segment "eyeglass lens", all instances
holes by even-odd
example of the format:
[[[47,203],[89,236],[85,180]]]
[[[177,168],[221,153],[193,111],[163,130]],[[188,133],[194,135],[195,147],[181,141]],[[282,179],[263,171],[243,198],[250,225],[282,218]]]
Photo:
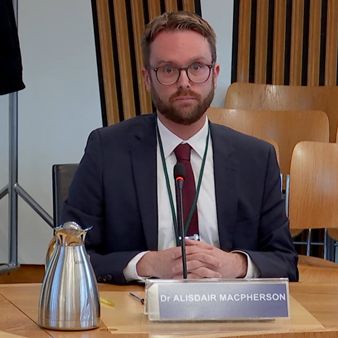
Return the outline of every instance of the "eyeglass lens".
[[[211,66],[199,63],[193,63],[187,67],[183,68],[176,67],[171,65],[165,65],[154,69],[158,80],[162,84],[167,84],[167,85],[176,83],[179,79],[182,70],[184,70],[188,76],[189,80],[195,83],[202,83],[207,81],[210,75],[211,70]]]

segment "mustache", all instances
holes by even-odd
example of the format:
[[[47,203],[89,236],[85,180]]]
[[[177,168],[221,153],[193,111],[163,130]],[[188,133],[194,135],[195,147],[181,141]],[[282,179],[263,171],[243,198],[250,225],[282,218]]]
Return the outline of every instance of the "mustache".
[[[200,99],[201,97],[200,95],[196,93],[189,89],[185,89],[179,88],[175,93],[170,96],[169,101],[171,101],[175,99],[176,97],[185,96],[189,96],[193,97],[197,99]]]

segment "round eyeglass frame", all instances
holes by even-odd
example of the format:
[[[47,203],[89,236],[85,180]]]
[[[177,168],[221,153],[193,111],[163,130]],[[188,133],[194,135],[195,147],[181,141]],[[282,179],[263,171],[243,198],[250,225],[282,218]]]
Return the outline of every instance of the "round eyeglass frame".
[[[195,81],[191,79],[189,75],[188,70],[193,64],[190,65],[186,67],[173,67],[175,68],[179,71],[178,74],[177,78],[175,81],[168,83],[164,83],[159,80],[158,75],[158,70],[162,67],[154,67],[150,66],[149,68],[155,72],[156,78],[158,82],[162,85],[170,86],[178,82],[182,71],[186,71],[185,72],[190,82],[197,84],[201,84],[207,82],[209,79],[211,74],[211,70],[213,69],[215,64],[213,63],[209,65],[207,64],[202,64],[207,67],[208,67],[209,71],[207,78],[205,80],[198,82]]]

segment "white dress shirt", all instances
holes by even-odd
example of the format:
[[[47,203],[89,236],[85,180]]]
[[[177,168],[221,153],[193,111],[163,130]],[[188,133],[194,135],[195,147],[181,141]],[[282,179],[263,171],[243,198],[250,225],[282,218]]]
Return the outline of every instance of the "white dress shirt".
[[[217,220],[213,160],[213,152],[211,138],[209,134],[209,139],[205,166],[202,178],[197,204],[199,230],[200,240],[219,248],[219,240]],[[175,189],[175,185],[173,173],[173,169],[177,161],[173,150],[181,143],[188,143],[191,147],[191,163],[194,174],[196,188],[198,181],[202,162],[205,149],[209,126],[206,118],[204,125],[197,133],[187,140],[182,140],[165,127],[157,117],[158,126],[163,148],[164,156],[166,164],[170,185],[171,192],[174,204],[176,207]],[[157,183],[158,205],[158,250],[161,250],[176,246],[175,232],[172,213],[160,150],[159,143],[157,141]],[[124,275],[127,281],[143,279],[137,275],[136,264],[146,252],[142,252],[135,256],[128,264],[124,271]],[[247,256],[248,268],[245,278],[258,277],[257,269],[253,264],[249,256],[245,253],[243,253]]]

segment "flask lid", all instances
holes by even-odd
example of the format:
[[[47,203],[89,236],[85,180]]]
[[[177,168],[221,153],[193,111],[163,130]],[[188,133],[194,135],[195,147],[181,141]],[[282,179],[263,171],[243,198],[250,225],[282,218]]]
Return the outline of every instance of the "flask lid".
[[[59,244],[67,246],[76,245],[80,245],[84,243],[84,241],[87,231],[88,231],[93,227],[88,227],[84,229],[79,225],[75,222],[71,221],[72,222],[67,222],[55,228],[55,236],[58,240]]]

